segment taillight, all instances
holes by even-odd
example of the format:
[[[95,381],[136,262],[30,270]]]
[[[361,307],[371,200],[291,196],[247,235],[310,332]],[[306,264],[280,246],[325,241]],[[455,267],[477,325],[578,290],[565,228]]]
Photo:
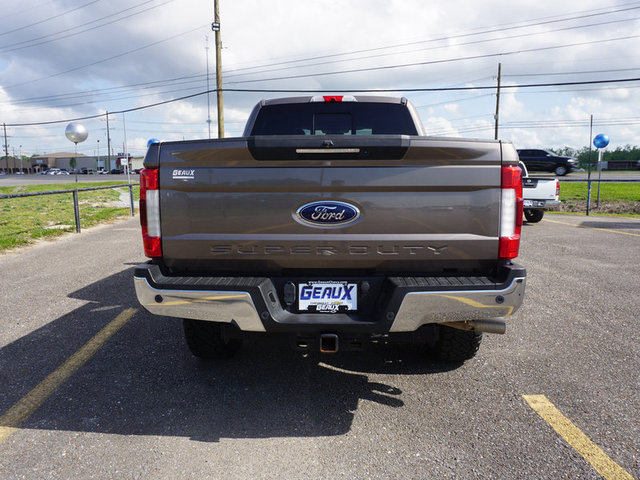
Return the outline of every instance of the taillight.
[[[141,171],[140,178],[140,222],[141,222],[144,251],[146,256],[152,258],[162,257],[160,216],[158,170],[146,168]]]
[[[555,198],[556,196],[555,200],[559,200],[560,184],[558,180],[556,179],[555,178],[556,185]]]
[[[512,259],[518,256],[521,232],[523,209],[523,200],[521,171],[519,167],[515,166],[503,166],[501,173],[501,213],[499,243],[499,259]]]

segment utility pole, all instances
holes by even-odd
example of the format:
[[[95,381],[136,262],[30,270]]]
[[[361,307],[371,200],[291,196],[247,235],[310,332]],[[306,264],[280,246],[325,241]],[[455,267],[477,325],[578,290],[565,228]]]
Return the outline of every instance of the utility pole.
[[[8,175],[9,171],[8,148],[7,138],[6,123],[3,123],[4,133],[4,147],[6,166],[6,172]]]
[[[496,140],[498,139],[499,119],[499,108],[500,98],[501,76],[501,63],[499,63],[498,66],[497,87],[496,106],[495,117],[494,115],[495,123],[495,130],[494,139]]]
[[[218,0],[214,0],[214,21],[212,24],[212,29],[215,33],[216,59],[216,79],[217,101],[218,136],[218,138],[224,138],[223,100],[222,91],[222,70],[221,49],[220,24],[219,9]]]
[[[209,73],[209,45],[208,36],[205,36],[206,64],[206,77],[207,99],[207,110],[208,138],[211,139],[211,127],[210,106],[210,95],[209,90],[210,92]]]
[[[111,141],[110,137],[109,120],[109,115],[108,111],[106,111],[106,115],[107,135],[107,172],[109,172],[110,174],[111,168]]]

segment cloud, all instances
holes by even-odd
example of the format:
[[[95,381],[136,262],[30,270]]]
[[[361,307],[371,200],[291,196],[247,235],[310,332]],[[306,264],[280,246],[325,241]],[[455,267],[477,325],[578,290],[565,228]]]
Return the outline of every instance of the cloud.
[[[328,91],[374,89],[399,89],[384,94],[406,96],[418,106],[424,123],[438,130],[493,139],[492,118],[495,108],[495,91],[480,88],[496,85],[497,62],[502,62],[503,84],[548,83],[637,76],[637,71],[624,70],[637,63],[636,39],[607,41],[637,34],[640,24],[625,4],[570,0],[555,8],[552,17],[546,4],[530,0],[509,4],[492,0],[479,5],[468,0],[452,0],[444,4],[427,4],[418,0],[292,1],[220,0],[223,50],[223,84],[224,88]],[[0,17],[11,28],[0,33],[0,108],[5,123],[27,123],[69,119],[140,107],[206,91],[205,35],[209,37],[210,87],[214,88],[215,49],[210,24],[214,17],[211,0],[100,1],[81,8],[62,0],[51,0],[45,9],[26,8],[18,3],[6,7]],[[585,119],[591,112],[599,118],[633,118],[630,106],[638,101],[637,85],[632,83],[614,89],[615,85],[503,90],[500,116],[506,122],[537,121],[528,127],[502,130],[530,147],[546,147],[558,142],[575,142],[575,148],[585,143],[576,127],[549,128],[544,122]],[[148,139],[163,131],[171,138],[207,137],[207,95],[126,114],[130,150],[143,154]],[[27,153],[68,149],[61,125],[12,128],[11,144],[19,142]],[[226,135],[239,135],[252,106],[262,98],[293,95],[297,93],[224,92]],[[106,140],[106,126],[97,119],[84,121],[91,136],[80,148],[90,153]],[[620,124],[614,144],[637,143],[633,128]],[[462,87],[473,86],[475,91],[411,92],[402,89]],[[111,136],[120,145],[125,138],[121,123]],[[215,95],[211,96],[211,113],[215,137]]]

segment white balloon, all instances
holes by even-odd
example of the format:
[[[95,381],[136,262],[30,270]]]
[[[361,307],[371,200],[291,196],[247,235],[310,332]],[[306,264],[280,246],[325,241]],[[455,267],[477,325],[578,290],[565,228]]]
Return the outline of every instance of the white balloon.
[[[76,123],[71,123],[67,125],[65,130],[65,134],[68,139],[75,144],[80,143],[86,140],[88,136],[88,132],[86,128],[82,124]]]

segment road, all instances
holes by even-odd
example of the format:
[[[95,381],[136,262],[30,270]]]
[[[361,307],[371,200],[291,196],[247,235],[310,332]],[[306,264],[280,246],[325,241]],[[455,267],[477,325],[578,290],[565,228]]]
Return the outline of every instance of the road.
[[[305,355],[292,351],[280,340],[250,341],[235,359],[205,364],[191,356],[184,344],[179,320],[154,317],[140,310],[133,293],[132,268],[144,259],[136,218],[14,253],[1,255],[0,328],[0,479],[96,478],[101,479],[343,478],[558,479],[640,478],[640,351],[636,325],[640,306],[640,219],[547,215],[540,224],[524,225],[520,261],[529,270],[525,304],[509,323],[506,335],[486,335],[477,357],[459,367],[427,362],[416,349],[381,345],[367,352]],[[558,409],[546,419],[534,409],[548,402]],[[550,426],[560,418],[559,434]]]

